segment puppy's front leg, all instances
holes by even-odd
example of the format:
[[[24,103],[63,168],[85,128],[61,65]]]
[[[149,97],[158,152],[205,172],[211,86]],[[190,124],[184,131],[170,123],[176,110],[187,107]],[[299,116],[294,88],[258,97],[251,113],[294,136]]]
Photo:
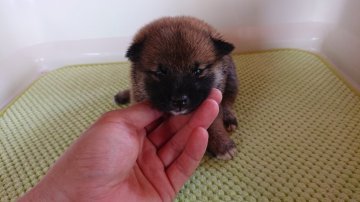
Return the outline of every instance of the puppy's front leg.
[[[208,131],[209,133],[208,152],[215,156],[216,158],[224,160],[228,160],[233,158],[235,154],[236,150],[236,146],[233,140],[230,138],[228,133],[224,126],[223,117],[223,111],[221,108],[219,114],[213,123],[209,128]]]
[[[238,126],[237,119],[235,114],[231,108],[232,107],[227,106],[223,106],[223,120],[224,126],[228,132],[232,132],[235,131]]]

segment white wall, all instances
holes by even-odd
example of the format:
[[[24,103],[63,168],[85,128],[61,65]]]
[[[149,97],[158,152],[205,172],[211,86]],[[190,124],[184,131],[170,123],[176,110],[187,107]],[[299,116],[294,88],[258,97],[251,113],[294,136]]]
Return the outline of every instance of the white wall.
[[[223,0],[184,0],[180,1],[158,0],[147,1],[143,0],[120,1],[114,0],[0,0],[0,108],[7,102],[20,92],[35,78],[41,73],[69,64],[114,61],[124,60],[124,53],[132,37],[137,30],[146,23],[159,17],[171,15],[191,15],[203,19],[224,33],[225,38],[236,44],[237,51],[287,47],[323,52],[329,55],[330,60],[344,69],[344,73],[358,72],[359,61],[347,62],[346,57],[332,50],[337,44],[332,43],[333,39],[343,43],[341,37],[350,33],[356,40],[360,41],[359,29],[355,28],[359,23],[358,11],[360,7],[357,0]],[[335,34],[339,29],[350,30],[345,33]],[[350,78],[355,82],[360,82],[360,77]],[[342,49],[349,50],[345,44]],[[357,50],[357,44],[353,50]]]
[[[322,44],[320,50],[324,55],[338,67],[338,69],[353,86],[360,90],[360,1],[356,0],[346,0],[342,6],[341,15],[338,17],[336,22],[326,34]]]
[[[0,5],[0,25],[1,29],[0,36],[1,41],[0,52],[0,58],[10,54],[19,49],[35,44],[55,41],[115,37],[130,37],[145,23],[162,16],[171,15],[190,15],[202,18],[219,29],[227,29],[237,27],[252,27],[288,23],[302,23],[319,22],[332,23],[336,21],[344,0],[332,0],[331,3],[327,0],[208,0],[185,0],[179,1],[157,0],[148,1],[140,0],[123,1],[111,0],[22,0],[1,0]]]

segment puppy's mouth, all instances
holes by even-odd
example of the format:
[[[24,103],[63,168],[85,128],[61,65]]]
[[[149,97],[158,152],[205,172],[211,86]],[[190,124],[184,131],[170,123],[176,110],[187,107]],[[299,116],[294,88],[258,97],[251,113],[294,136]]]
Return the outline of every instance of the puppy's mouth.
[[[176,110],[171,110],[170,112],[171,114],[176,116],[177,115],[183,115],[188,113],[191,111],[188,109],[174,109]]]

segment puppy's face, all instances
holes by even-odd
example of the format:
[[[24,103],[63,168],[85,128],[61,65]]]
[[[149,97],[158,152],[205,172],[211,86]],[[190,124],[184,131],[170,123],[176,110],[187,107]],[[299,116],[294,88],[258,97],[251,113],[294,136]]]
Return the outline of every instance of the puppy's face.
[[[159,63],[154,70],[150,70],[146,72],[147,75],[145,81],[145,90],[150,100],[156,108],[162,111],[169,112],[175,115],[188,113],[195,109],[208,95],[215,82],[215,77],[214,73],[211,69],[212,65],[211,63],[202,63],[195,61],[182,66],[183,68],[179,70],[168,64],[164,63]]]
[[[233,48],[231,44],[212,37],[208,30],[201,29],[202,27],[195,26],[184,23],[173,22],[169,24],[163,23],[149,25],[147,29],[143,30],[141,36],[141,40],[135,41],[128,50],[127,55],[133,64],[131,68],[139,74],[142,74],[140,84],[136,84],[133,87],[143,86],[143,91],[152,104],[157,108],[162,111],[171,113],[175,115],[188,113],[196,109],[209,94],[211,89],[217,86],[218,82],[222,82],[224,75],[223,70],[219,61],[223,56],[231,52]]]

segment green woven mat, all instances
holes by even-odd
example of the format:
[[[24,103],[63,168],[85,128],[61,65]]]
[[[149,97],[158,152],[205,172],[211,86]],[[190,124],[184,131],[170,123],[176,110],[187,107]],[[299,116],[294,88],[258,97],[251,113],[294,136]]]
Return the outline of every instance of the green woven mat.
[[[238,152],[236,158],[226,162],[210,158],[206,156],[195,173],[178,195],[177,201],[255,201],[308,200],[313,199],[321,201],[334,200],[349,200],[360,201],[360,97],[340,80],[321,59],[312,54],[294,50],[275,50],[234,56],[241,85],[240,92],[235,106],[239,121],[239,128],[232,136],[237,145]],[[75,65],[53,71],[37,81],[0,115],[0,197],[2,201],[13,200],[36,184],[41,177],[70,144],[103,112],[117,108],[112,101],[113,96],[117,91],[128,87],[128,63]]]

